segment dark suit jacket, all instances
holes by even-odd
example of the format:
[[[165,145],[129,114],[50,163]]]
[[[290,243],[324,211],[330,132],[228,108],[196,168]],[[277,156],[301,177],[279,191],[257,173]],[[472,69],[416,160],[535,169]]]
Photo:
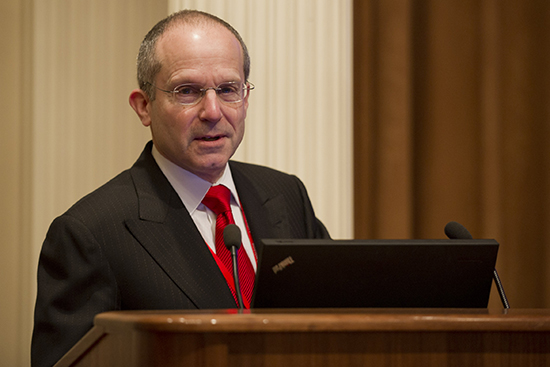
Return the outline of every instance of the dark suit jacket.
[[[32,345],[32,366],[51,366],[79,340],[92,326],[94,315],[110,310],[163,309],[200,309],[235,308],[236,304],[226,282],[202,237],[176,192],[171,186],[152,157],[150,142],[134,165],[103,186],[83,198],[65,213],[53,221],[42,248],[38,270],[38,289]],[[257,249],[262,238],[328,238],[328,232],[315,216],[305,188],[298,178],[264,167],[230,161],[233,178]]]

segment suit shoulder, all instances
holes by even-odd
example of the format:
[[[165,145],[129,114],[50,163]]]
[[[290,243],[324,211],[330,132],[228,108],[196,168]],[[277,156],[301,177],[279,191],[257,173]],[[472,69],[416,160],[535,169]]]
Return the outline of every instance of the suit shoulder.
[[[271,179],[275,178],[282,179],[296,179],[296,176],[287,173],[268,167],[260,165],[235,161],[230,161],[230,166],[232,170],[255,179],[259,179],[264,178]]]
[[[298,200],[303,196],[307,196],[305,186],[297,176],[290,174],[271,168],[259,165],[231,161],[230,164],[232,173],[235,183],[243,187],[245,183],[248,188],[253,188],[270,196],[282,193],[286,196],[292,196],[291,200]]]
[[[83,197],[68,209],[65,214],[84,220],[88,217],[92,216],[97,218],[104,217],[101,213],[114,215],[116,213],[122,211],[126,211],[132,207],[132,203],[137,201],[135,190],[129,170],[125,170],[98,188]]]

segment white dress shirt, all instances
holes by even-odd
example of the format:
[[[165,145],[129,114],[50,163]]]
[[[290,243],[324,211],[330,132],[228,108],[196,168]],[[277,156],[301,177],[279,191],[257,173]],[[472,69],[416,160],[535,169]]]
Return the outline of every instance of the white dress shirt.
[[[152,154],[159,167],[179,196],[205,241],[213,253],[216,253],[215,244],[215,237],[216,215],[202,203],[202,201],[212,184],[209,182],[178,166],[160,154],[153,144]],[[231,207],[233,216],[236,224],[241,230],[242,244],[256,272],[257,260],[250,241],[242,212],[239,198],[233,180],[229,164],[226,164],[224,172],[222,176],[214,185],[224,184],[231,191]]]

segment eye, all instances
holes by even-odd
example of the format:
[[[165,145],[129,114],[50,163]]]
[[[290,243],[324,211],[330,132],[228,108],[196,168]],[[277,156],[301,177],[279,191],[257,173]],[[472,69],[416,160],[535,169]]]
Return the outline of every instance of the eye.
[[[181,85],[175,88],[174,91],[176,94],[184,96],[187,95],[191,95],[191,96],[195,95],[199,95],[201,93],[200,88],[199,86],[190,84],[184,84],[186,85]]]
[[[232,84],[227,83],[229,84],[221,84],[218,88],[218,93],[221,94],[229,94],[238,93],[238,84],[230,83]]]

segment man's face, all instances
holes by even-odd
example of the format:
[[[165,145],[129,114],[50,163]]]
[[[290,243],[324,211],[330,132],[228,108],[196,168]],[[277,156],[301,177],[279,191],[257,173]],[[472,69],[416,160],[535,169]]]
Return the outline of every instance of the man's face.
[[[244,134],[244,122],[248,105],[248,95],[242,102],[231,104],[221,102],[213,89],[209,90],[198,104],[190,106],[179,105],[171,94],[156,90],[154,102],[145,102],[145,112],[141,118],[143,125],[151,127],[153,142],[160,153],[172,162],[206,180],[213,182],[220,178],[226,164],[241,142]],[[175,27],[167,31],[157,42],[156,55],[162,66],[160,71],[152,83],[161,89],[172,90],[177,86],[186,83],[198,84],[204,88],[215,87],[224,82],[235,82],[244,83],[243,60],[242,50],[239,42],[230,31],[217,24],[206,24],[198,26],[183,25]]]

